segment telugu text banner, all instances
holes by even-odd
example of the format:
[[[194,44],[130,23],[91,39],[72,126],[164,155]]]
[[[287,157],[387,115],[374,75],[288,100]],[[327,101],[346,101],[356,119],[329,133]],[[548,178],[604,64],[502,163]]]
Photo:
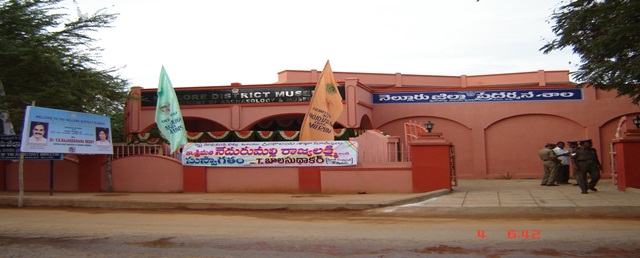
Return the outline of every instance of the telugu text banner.
[[[271,167],[294,166],[298,167],[303,166],[353,166],[357,165],[358,157],[358,146],[357,142],[351,141],[313,141],[295,142],[219,142],[197,143],[189,143],[183,148],[182,163],[186,166],[229,167]]]
[[[467,103],[490,102],[508,102],[531,101],[549,101],[572,100],[582,100],[582,89],[570,88],[564,88],[560,89],[542,89],[520,90],[489,90],[467,91],[450,91],[428,92],[408,92],[386,93],[373,93],[373,104],[402,104],[417,103],[421,104],[430,103]]]

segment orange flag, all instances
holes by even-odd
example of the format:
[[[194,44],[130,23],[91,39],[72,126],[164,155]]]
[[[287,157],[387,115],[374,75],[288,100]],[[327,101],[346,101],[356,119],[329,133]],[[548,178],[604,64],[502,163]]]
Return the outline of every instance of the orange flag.
[[[343,108],[342,98],[338,90],[336,82],[331,69],[329,61],[327,61],[315,88],[310,104],[309,108],[302,124],[299,139],[301,141],[334,141],[334,134],[333,125],[342,112]]]

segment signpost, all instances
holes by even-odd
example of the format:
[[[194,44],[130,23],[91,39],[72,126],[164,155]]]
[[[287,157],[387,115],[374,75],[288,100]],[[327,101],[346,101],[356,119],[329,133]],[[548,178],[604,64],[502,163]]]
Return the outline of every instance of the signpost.
[[[0,135],[0,160],[20,160],[21,135]],[[24,160],[61,160],[64,156],[60,153],[24,153]]]
[[[21,135],[0,135],[0,160],[20,160],[22,155],[24,160],[50,160],[50,195],[53,195],[54,173],[54,160],[63,160],[63,154],[59,153],[24,153],[20,152],[21,139]]]
[[[105,154],[112,155],[113,151],[111,138],[110,117],[85,113],[38,107],[37,108],[34,101],[32,106],[28,106],[25,113],[22,137],[18,146],[20,150],[19,183],[20,193],[18,203],[18,207],[22,207],[22,198],[24,194],[23,183],[23,161],[27,156],[38,157],[46,153],[56,155],[62,158],[62,153],[87,154]],[[52,194],[53,184],[53,161],[51,161],[50,170],[51,168],[50,194]]]
[[[28,106],[25,115],[22,137],[21,151],[29,153],[63,153],[86,154],[105,154],[112,155],[113,153],[111,138],[110,118],[106,116],[38,107],[32,106]]]

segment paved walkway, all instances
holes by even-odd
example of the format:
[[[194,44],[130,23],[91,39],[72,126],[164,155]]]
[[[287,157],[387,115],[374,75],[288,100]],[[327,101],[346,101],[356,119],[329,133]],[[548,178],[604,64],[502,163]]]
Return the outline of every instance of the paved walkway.
[[[368,215],[393,216],[422,216],[454,217],[503,216],[536,217],[546,216],[552,213],[561,216],[585,217],[589,216],[618,217],[640,217],[640,190],[631,188],[625,192],[617,190],[610,180],[601,180],[597,187],[599,191],[582,194],[577,186],[565,185],[552,187],[540,186],[538,179],[516,180],[498,180],[462,179],[450,194],[448,190],[416,194],[260,194],[236,193],[56,193],[50,196],[48,192],[26,192],[23,198],[23,207],[76,207],[122,209],[187,209],[204,210],[227,209],[260,210],[365,210]],[[0,206],[18,206],[18,192],[0,192]]]
[[[414,214],[418,216],[430,216],[481,217],[506,216],[529,217],[565,216],[574,218],[585,217],[633,217],[640,218],[640,190],[633,188],[629,188],[625,191],[619,191],[611,180],[601,180],[597,186],[598,192],[590,191],[586,194],[581,194],[580,187],[571,185],[549,186],[540,186],[538,179],[520,180],[476,180],[468,179],[459,181],[459,186],[455,187],[452,193],[442,196],[430,198],[425,201],[385,208],[375,209],[367,212],[374,214],[380,214],[408,216]]]

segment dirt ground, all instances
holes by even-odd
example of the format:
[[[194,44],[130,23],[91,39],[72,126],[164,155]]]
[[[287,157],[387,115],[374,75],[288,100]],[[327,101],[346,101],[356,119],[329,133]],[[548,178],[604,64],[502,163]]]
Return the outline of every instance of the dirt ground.
[[[297,212],[287,211],[212,211],[65,209],[5,208],[0,208],[0,257],[636,257],[640,250],[640,219],[582,219],[560,218],[534,219],[497,218],[485,219],[466,219],[368,216],[360,211]]]

